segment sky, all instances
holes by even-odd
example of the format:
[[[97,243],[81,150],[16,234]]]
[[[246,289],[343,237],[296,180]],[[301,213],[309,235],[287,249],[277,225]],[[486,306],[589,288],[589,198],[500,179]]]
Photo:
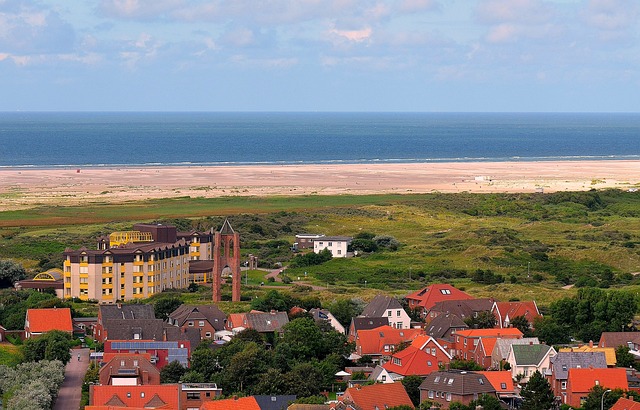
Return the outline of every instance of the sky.
[[[640,112],[640,0],[155,0],[0,0],[0,111],[392,111],[453,112]]]

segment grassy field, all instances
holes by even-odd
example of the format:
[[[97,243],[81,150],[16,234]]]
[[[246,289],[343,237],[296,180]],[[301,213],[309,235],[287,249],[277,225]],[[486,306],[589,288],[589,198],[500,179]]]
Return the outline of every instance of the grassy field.
[[[636,276],[640,271],[640,194],[620,191],[591,191],[587,192],[547,194],[449,194],[287,197],[249,198],[232,197],[215,199],[182,198],[119,204],[96,204],[80,207],[53,207],[0,213],[0,258],[14,258],[34,271],[59,264],[60,255],[65,247],[93,246],[97,235],[131,228],[133,223],[156,221],[174,223],[181,229],[218,227],[226,216],[242,237],[243,256],[249,253],[259,256],[262,266],[271,267],[277,262],[287,264],[293,255],[288,249],[298,232],[354,236],[364,232],[393,236],[402,244],[397,251],[379,251],[354,258],[333,260],[318,266],[288,269],[287,275],[329,289],[315,291],[324,301],[344,297],[370,297],[379,292],[401,295],[432,282],[451,282],[477,296],[492,296],[502,300],[534,298],[544,305],[562,296],[571,295],[576,289],[562,289],[567,286],[588,284],[605,287],[628,287],[634,290],[640,283]],[[264,272],[248,272],[248,296],[260,294]],[[475,272],[479,269],[490,271],[505,281],[495,284],[478,282]]]
[[[14,366],[22,362],[22,354],[20,346],[13,345],[9,343],[0,343],[0,365]]]

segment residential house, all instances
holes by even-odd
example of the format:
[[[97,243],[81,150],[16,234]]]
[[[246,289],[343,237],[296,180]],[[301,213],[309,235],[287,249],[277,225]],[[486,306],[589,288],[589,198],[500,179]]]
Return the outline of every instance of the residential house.
[[[73,327],[70,308],[51,308],[49,309],[28,309],[26,313],[25,322],[25,338],[29,338],[41,335],[53,330],[58,330],[67,333],[71,335],[73,332]]]
[[[104,353],[124,353],[151,354],[151,363],[160,369],[173,361],[177,361],[185,367],[188,367],[191,350],[191,346],[189,340],[179,341],[131,340],[107,340],[104,344]]]
[[[600,340],[597,346],[601,348],[617,348],[621,346],[629,347],[630,349],[634,349],[634,340],[640,337],[640,332],[603,332],[601,335]]]
[[[475,349],[472,353],[472,357],[474,361],[485,369],[491,368],[492,355],[496,342],[500,339],[494,338],[490,338],[486,337],[484,338],[480,338],[477,345]]]
[[[624,368],[607,368],[603,369],[589,368],[583,369],[574,368],[568,370],[567,389],[567,404],[573,408],[581,407],[589,392],[595,386],[601,386],[606,389],[617,389],[628,390],[627,374]]]
[[[229,399],[219,400],[204,403],[200,409],[203,410],[225,410],[229,409],[246,410],[286,410],[291,402],[296,400],[296,395],[255,395],[257,396],[241,397],[234,397]]]
[[[551,359],[551,372],[550,383],[556,397],[560,398],[562,403],[567,403],[567,396],[568,374],[569,369],[576,368],[607,368],[606,358],[604,352],[567,352],[559,351],[556,356]]]
[[[240,331],[246,329],[253,329],[262,334],[268,334],[272,335],[281,332],[283,327],[289,322],[288,316],[286,312],[280,312],[276,311],[266,312],[257,311],[253,310],[253,311],[246,313],[230,314],[227,320],[227,330],[232,331]]]
[[[327,321],[336,331],[340,333],[345,334],[345,329],[343,325],[339,322],[331,312],[327,309],[312,308],[309,312],[312,316],[316,322],[321,321]]]
[[[482,312],[490,312],[494,304],[494,299],[484,298],[486,299],[474,299],[452,300],[445,300],[438,302],[430,309],[428,317],[426,319],[429,324],[434,318],[435,318],[443,314],[451,314],[457,316],[464,321],[469,318],[477,317]]]
[[[355,342],[358,337],[358,332],[361,330],[369,330],[384,326],[388,326],[389,322],[387,318],[381,317],[353,317],[349,329],[348,338],[349,342]]]
[[[353,239],[352,237],[340,236],[325,236],[325,237],[314,239],[313,242],[314,253],[318,254],[325,249],[329,250],[334,258],[343,258],[347,256],[348,247],[351,243]]]
[[[393,374],[381,365],[377,365],[371,373],[368,378],[369,381],[373,381],[375,383],[393,383],[398,380],[401,380],[402,376],[395,374]],[[394,380],[394,376],[396,377]]]
[[[470,329],[457,331],[453,334],[454,340],[455,356],[461,359],[468,360],[472,360],[474,357],[474,352],[480,340],[486,338],[492,338],[496,339],[501,338],[521,339],[523,336],[522,332],[515,328],[510,328],[506,329]]]
[[[507,361],[511,367],[511,373],[513,378],[523,383],[527,383],[531,375],[537,371],[546,376],[550,367],[551,358],[558,354],[553,347],[543,344],[514,345],[510,346],[510,350]]]
[[[139,409],[156,409],[187,410],[205,408],[201,406],[221,395],[222,391],[213,383],[185,383],[181,384],[141,385],[122,386],[108,385],[89,385],[89,405],[84,408],[88,410],[96,410],[128,408]]]
[[[293,245],[294,249],[311,249],[315,246],[313,244],[315,240],[320,240],[318,239],[322,238],[326,236],[322,234],[308,234],[297,234],[295,238],[296,242]]]
[[[433,356],[418,348],[413,346],[409,346],[404,349],[392,355],[390,360],[381,366],[387,370],[393,381],[397,381],[409,375],[417,375],[423,377],[435,371],[439,370],[437,359]]]
[[[160,371],[148,360],[149,355],[131,354],[116,354],[111,356],[109,360],[100,368],[99,377],[99,383],[102,385],[126,386],[137,385],[160,385]]]
[[[427,334],[437,339],[445,339],[454,342],[453,334],[454,332],[469,329],[469,327],[461,318],[456,315],[448,313],[444,313],[435,317],[426,327]]]
[[[411,320],[409,316],[396,298],[384,295],[376,295],[373,299],[364,309],[360,316],[372,318],[375,317],[384,317],[388,319],[388,325],[400,329],[409,329],[411,324]]]
[[[449,363],[453,359],[452,355],[448,352],[446,347],[441,344],[437,339],[427,335],[419,335],[412,341],[411,345],[423,351],[432,357],[437,362],[438,366],[444,366]]]
[[[406,296],[409,308],[419,310],[424,317],[426,317],[430,310],[434,307],[436,303],[448,300],[464,300],[473,299],[472,296],[448,284],[433,284]]]
[[[520,339],[497,339],[491,356],[491,369],[501,370],[508,357],[511,345],[516,344],[526,345],[529,344],[539,344],[538,338],[524,338]]]
[[[496,396],[496,390],[487,378],[482,374],[474,372],[455,370],[445,371],[434,372],[428,375],[419,387],[420,393],[420,402],[422,403],[427,400],[435,402],[441,405],[443,409],[448,409],[452,402],[460,402],[467,405],[472,401],[478,399],[481,395],[486,394]]]
[[[474,373],[484,375],[496,391],[496,394],[500,400],[514,407],[519,396],[516,391],[516,386],[511,376],[511,371],[479,371]]]
[[[345,403],[352,403],[354,409],[363,410],[381,410],[399,406],[405,406],[414,407],[402,383],[383,383],[364,386],[357,386],[346,389],[341,401]]]
[[[633,400],[633,398],[628,398],[622,397],[609,409],[612,410],[640,410],[640,403]]]
[[[367,330],[359,330],[356,342],[356,353],[360,356],[366,355],[371,356],[374,361],[378,361],[390,357],[396,347],[401,343],[409,343],[423,332],[421,329],[397,329],[386,325],[375,329]]]
[[[576,347],[562,348],[558,351],[563,352],[604,352],[608,367],[615,367],[617,363],[615,349],[611,347],[606,347],[602,348],[598,347],[594,347],[592,341],[587,345],[580,346]]]
[[[155,319],[155,315],[153,305],[147,304],[131,304],[127,305],[123,304],[112,304],[110,305],[99,305],[98,310],[98,318],[95,327],[94,337],[98,341],[104,343],[108,338],[108,333],[105,327],[105,321],[110,320],[130,320],[134,321],[145,319]]]
[[[295,401],[297,397],[296,395],[255,395],[253,396],[261,410],[286,410],[291,402]]]
[[[215,332],[220,331],[225,329],[227,317],[215,304],[205,305],[187,305],[183,304],[171,313],[168,318],[168,324],[181,328],[181,329],[196,328],[200,330],[201,338],[213,338]]]
[[[533,328],[534,319],[542,316],[539,311],[535,301],[499,302],[495,301],[491,309],[492,312],[496,318],[496,325],[500,328],[507,328],[511,326],[512,320],[516,317],[525,317]]]

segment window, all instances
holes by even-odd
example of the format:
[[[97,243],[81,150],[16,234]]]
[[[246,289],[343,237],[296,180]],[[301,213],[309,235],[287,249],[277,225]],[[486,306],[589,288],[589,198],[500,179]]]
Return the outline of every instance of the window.
[[[89,271],[88,266],[80,266],[79,271],[80,274],[88,274]]]
[[[210,338],[211,336],[211,332],[206,332],[205,335],[206,338]]]
[[[450,295],[451,293],[452,292],[448,289],[441,289],[441,293],[444,295]]]
[[[431,367],[432,366],[432,362],[431,361],[427,361],[428,366]]]
[[[434,380],[434,383],[438,383],[440,380],[440,376],[436,376]]]
[[[480,385],[484,385],[484,380],[482,378],[478,378],[478,381]]]
[[[387,313],[388,313],[388,317],[391,317],[392,315],[392,311],[389,310]]]
[[[506,383],[501,383],[501,389],[503,389],[503,390],[507,388],[507,387]]]
[[[141,392],[140,395],[141,398],[144,398],[145,397],[145,393],[143,392]]]
[[[131,392],[127,392],[126,394],[127,398],[131,398]]]
[[[205,322],[203,321],[199,321],[199,327],[203,327],[205,326]]]
[[[401,312],[402,311],[398,310],[397,311],[397,317],[400,317],[401,315],[400,311]]]
[[[429,398],[433,398],[434,396],[434,392],[431,390],[428,391],[428,396]]]
[[[451,393],[446,393],[446,399],[447,401],[451,401]]]
[[[339,248],[337,251],[338,256],[339,255],[341,255],[341,251]]]
[[[562,381],[564,382],[561,382],[561,388],[562,390],[566,390],[567,386],[567,382],[566,381]]]
[[[453,377],[452,379],[451,377],[448,381],[448,385],[452,385],[454,381]]]
[[[200,398],[200,393],[198,392],[187,392],[187,400],[199,400]]]
[[[436,348],[431,348],[431,354],[432,356],[436,356]]]
[[[386,375],[382,375],[381,377],[381,381],[385,382],[386,380]]]

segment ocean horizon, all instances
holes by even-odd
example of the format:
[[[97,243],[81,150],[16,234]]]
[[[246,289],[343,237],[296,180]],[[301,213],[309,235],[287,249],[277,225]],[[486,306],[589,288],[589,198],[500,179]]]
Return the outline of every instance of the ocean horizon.
[[[532,161],[631,160],[640,159],[640,113],[440,113],[244,112],[0,112],[0,168],[119,167],[325,164]]]

